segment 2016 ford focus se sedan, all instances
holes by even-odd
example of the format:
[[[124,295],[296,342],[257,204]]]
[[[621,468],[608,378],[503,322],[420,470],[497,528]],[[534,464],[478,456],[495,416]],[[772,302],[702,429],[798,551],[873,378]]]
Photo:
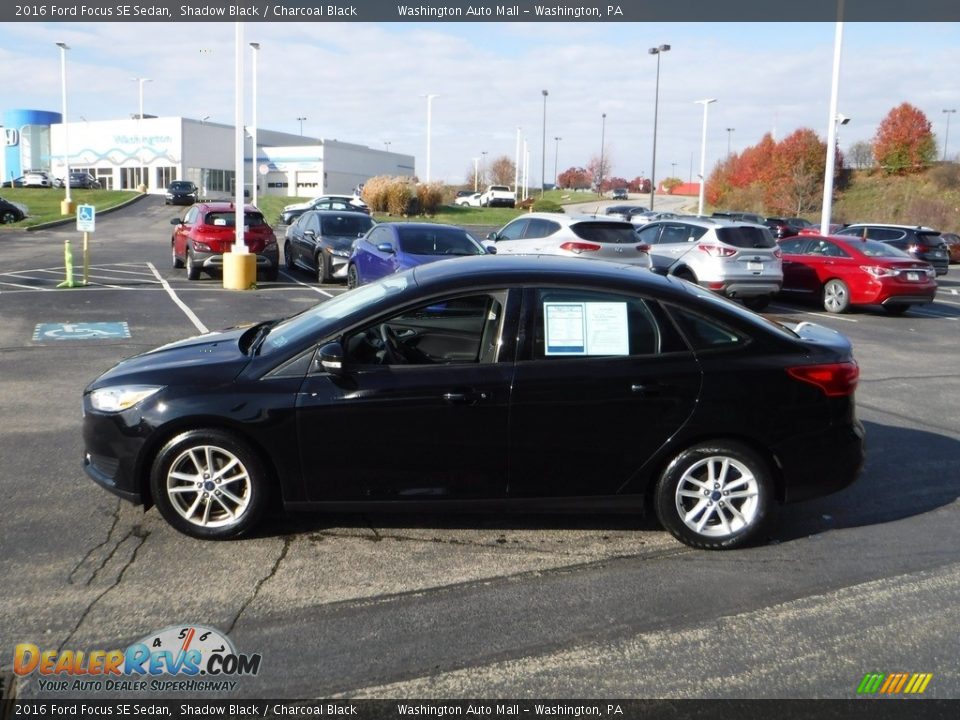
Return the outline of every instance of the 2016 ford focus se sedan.
[[[734,548],[761,538],[774,506],[834,492],[855,480],[863,460],[863,428],[856,418],[854,396],[859,371],[846,337],[815,324],[779,325],[681,279],[658,276],[642,268],[548,256],[478,256],[425,265],[341,294],[293,317],[183,340],[125,360],[92,382],[84,392],[85,470],[97,483],[131,502],[156,507],[171,525],[192,537],[219,539],[251,531],[274,498],[289,510],[548,510],[575,512],[652,510],[681,542],[700,548]]]

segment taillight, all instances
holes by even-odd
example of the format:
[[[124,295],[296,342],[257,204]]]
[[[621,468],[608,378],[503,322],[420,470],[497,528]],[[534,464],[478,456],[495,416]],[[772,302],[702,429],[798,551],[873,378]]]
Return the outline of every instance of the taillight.
[[[712,257],[730,257],[738,253],[735,249],[720,245],[705,243],[699,243],[697,247],[700,250],[705,252]]]
[[[781,259],[783,254],[781,248],[777,247],[776,247],[773,252],[774,257],[778,259]]]
[[[583,242],[569,241],[564,243],[560,247],[560,249],[572,252],[579,254],[585,252],[593,252],[598,251],[603,247],[598,244]]]
[[[856,388],[859,376],[859,368],[855,360],[846,362],[814,365],[808,365],[786,368],[788,374],[797,379],[820,388],[827,397],[842,397],[852,395]]]
[[[896,275],[896,271],[891,269],[880,266],[861,266],[860,269],[877,278],[886,277],[891,277]]]
[[[635,246],[637,251],[643,253],[649,253],[651,246],[648,244],[642,243]]]

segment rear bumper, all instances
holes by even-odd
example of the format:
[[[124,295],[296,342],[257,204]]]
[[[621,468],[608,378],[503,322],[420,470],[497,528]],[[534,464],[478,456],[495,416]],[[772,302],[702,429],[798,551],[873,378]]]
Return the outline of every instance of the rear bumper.
[[[195,261],[205,270],[213,270],[222,271],[223,265],[223,254],[215,253],[199,253],[195,252],[194,257]],[[259,270],[267,270],[279,267],[279,249],[256,254],[256,265]]]
[[[827,429],[815,435],[802,435],[794,437],[780,445],[775,451],[782,463],[784,479],[784,503],[793,503],[834,493],[852,484],[859,476],[865,460],[865,430],[858,419],[848,424]]]
[[[779,292],[783,282],[772,279],[742,279],[724,281],[719,288],[715,287],[715,283],[701,283],[710,289],[721,293],[729,297],[735,297],[739,298],[771,295]]]

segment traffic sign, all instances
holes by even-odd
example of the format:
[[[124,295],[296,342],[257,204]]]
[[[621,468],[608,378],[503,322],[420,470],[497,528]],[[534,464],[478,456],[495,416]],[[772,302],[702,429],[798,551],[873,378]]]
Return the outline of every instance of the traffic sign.
[[[77,208],[77,232],[94,232],[95,228],[95,206],[91,205],[79,205]]]

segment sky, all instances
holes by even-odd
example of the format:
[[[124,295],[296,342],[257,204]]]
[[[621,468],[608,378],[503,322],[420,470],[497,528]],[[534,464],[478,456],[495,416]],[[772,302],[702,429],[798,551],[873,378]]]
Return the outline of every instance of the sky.
[[[656,179],[675,176],[688,181],[699,173],[703,108],[694,101],[711,97],[707,128],[707,172],[727,154],[757,144],[766,132],[780,140],[798,128],[810,128],[827,138],[835,23],[245,23],[243,43],[258,42],[258,127],[298,133],[302,116],[305,137],[335,139],[413,155],[421,180],[426,176],[427,94],[437,94],[432,104],[431,179],[465,183],[477,156],[488,164],[501,155],[514,159],[518,126],[529,146],[531,185],[553,181],[555,171],[586,164],[603,149],[615,177],[651,176],[657,59],[648,48],[670,44],[660,59]],[[66,41],[69,121],[76,122],[124,118],[138,111],[138,77],[151,78],[144,86],[144,113],[234,124],[234,23],[0,23],[0,109],[61,110],[60,52],[55,42]],[[942,113],[960,106],[960,25],[951,23],[849,23],[844,24],[838,110],[852,121],[839,129],[838,143],[845,152],[854,141],[870,140],[887,112],[906,101],[922,110],[932,123],[941,155],[950,120],[949,157],[960,153],[960,115]],[[246,123],[250,122],[251,51],[245,49]],[[544,89],[548,91],[544,134]]]

